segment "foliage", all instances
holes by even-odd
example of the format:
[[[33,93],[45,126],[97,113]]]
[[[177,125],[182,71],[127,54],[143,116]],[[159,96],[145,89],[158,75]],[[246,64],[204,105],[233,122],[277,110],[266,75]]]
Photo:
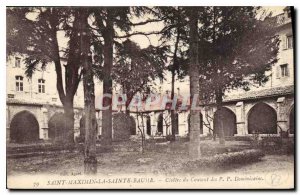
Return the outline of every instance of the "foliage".
[[[151,45],[145,49],[141,49],[136,43],[131,41],[128,39],[120,44],[116,43],[116,53],[115,62],[113,66],[112,72],[114,81],[119,84],[122,88],[122,92],[127,95],[128,102],[130,102],[133,97],[136,93],[150,93],[150,86],[154,83],[153,81],[157,78],[163,79],[163,74],[164,66],[166,61],[166,57],[165,53],[168,47],[155,47]]]
[[[34,7],[30,8],[7,8],[7,48],[8,54],[20,53],[26,55],[25,63],[27,64],[26,71],[27,76],[30,78],[39,65],[43,67],[56,60],[60,60],[59,53],[60,52],[58,44],[57,35],[57,31],[65,31],[66,37],[70,38],[73,29],[69,26],[72,24],[71,19],[74,15],[74,10],[70,9],[56,8],[37,8]],[[65,50],[64,50],[66,56],[71,54]]]
[[[204,156],[213,156],[219,154],[227,153],[232,152],[238,152],[244,150],[242,149],[246,149],[242,147],[244,146],[235,147],[231,146],[227,146],[225,147],[222,145],[213,145],[205,144],[205,143],[200,145],[201,153]]]
[[[258,146],[256,147],[265,150],[263,151],[269,154],[284,155],[293,155],[294,153],[294,146],[295,148],[294,142],[294,138],[286,138],[270,136],[266,136],[268,137],[264,137],[260,140]]]
[[[214,170],[219,169],[223,169],[232,165],[241,165],[250,163],[258,161],[264,156],[264,153],[259,150],[256,150],[252,149],[250,150],[246,150],[238,152],[234,152],[219,154],[216,155],[211,157],[202,157],[201,159],[189,161],[185,163],[183,163],[183,168],[185,171],[206,170],[210,170],[208,169]]]
[[[164,27],[161,31],[160,41],[162,41],[164,45],[168,45],[169,49],[168,53],[170,60],[167,65],[167,69],[173,74],[177,74],[179,79],[183,78],[187,75],[188,63],[187,57],[188,45],[188,33],[189,31],[187,25],[188,19],[186,13],[185,7],[157,7],[156,9],[157,11],[155,15],[156,17],[163,18]]]
[[[268,78],[265,72],[269,70],[273,64],[277,62],[277,57],[279,40],[275,33],[275,21],[268,16],[263,20],[258,19],[258,12],[259,8],[255,7],[205,7],[199,17],[200,22],[202,25],[199,30],[199,35],[200,39],[199,48],[200,73],[201,93],[206,92],[205,96],[209,99],[213,97],[215,92],[220,89],[222,96],[226,90],[241,88],[248,90],[250,84],[256,84],[260,85],[266,82]]]
[[[135,131],[135,127],[133,123],[132,116],[126,115],[128,114],[122,113],[121,112],[113,115],[113,134],[114,140],[128,140],[134,128]]]

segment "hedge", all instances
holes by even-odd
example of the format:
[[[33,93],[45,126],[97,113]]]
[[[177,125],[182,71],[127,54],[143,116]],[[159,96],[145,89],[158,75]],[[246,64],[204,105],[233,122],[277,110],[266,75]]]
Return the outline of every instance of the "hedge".
[[[120,112],[113,115],[113,138],[115,141],[124,140],[128,140],[131,134],[132,135],[134,131],[135,133],[135,122],[133,117],[127,114],[123,113]]]
[[[202,170],[212,169],[214,170],[219,169],[223,169],[230,166],[231,165],[237,165],[250,164],[248,163],[259,161],[264,155],[264,154],[261,150],[249,149],[251,150],[246,150],[238,152],[234,152],[219,154],[209,157],[201,157],[200,159],[194,160],[189,161],[185,163],[183,163],[183,169],[187,171]]]

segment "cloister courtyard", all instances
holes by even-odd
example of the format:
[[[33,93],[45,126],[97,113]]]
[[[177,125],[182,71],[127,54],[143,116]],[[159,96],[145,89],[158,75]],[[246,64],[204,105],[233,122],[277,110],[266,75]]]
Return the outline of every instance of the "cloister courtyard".
[[[294,166],[293,145],[287,147],[285,142],[280,146],[276,146],[276,142],[270,141],[264,146],[265,150],[261,154],[261,149],[252,140],[244,141],[230,140],[226,142],[225,146],[220,145],[218,141],[208,140],[201,140],[201,148],[202,156],[198,158],[210,162],[215,162],[217,166],[208,166],[200,163],[199,166],[189,166],[188,163],[197,164],[197,161],[193,161],[189,158],[188,149],[188,141],[183,139],[172,143],[162,140],[158,141],[148,140],[142,153],[139,140],[122,142],[114,142],[112,147],[104,147],[99,144],[97,146],[97,175],[120,175],[132,174],[139,175],[152,174],[156,175],[205,174],[240,173],[251,174],[274,171],[282,171],[293,172]],[[69,175],[71,174],[80,175],[84,174],[82,145],[78,145],[72,149],[59,149],[50,144],[38,144],[23,146],[11,144],[8,148],[7,173],[12,176],[17,175],[37,175],[42,174]],[[221,159],[231,154],[236,154],[241,157],[227,163]],[[247,155],[247,151],[260,151],[260,153],[253,152],[254,157]],[[222,165],[218,164],[220,160],[226,164]],[[247,160],[248,157],[254,159],[252,162]]]

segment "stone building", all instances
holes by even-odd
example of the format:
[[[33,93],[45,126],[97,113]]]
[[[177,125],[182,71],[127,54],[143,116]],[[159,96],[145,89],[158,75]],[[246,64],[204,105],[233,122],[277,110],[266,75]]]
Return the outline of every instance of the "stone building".
[[[56,89],[56,76],[54,64],[49,64],[43,69],[39,66],[31,78],[27,78],[25,74],[26,66],[24,62],[25,56],[19,55],[14,56],[8,56],[6,64],[6,79],[7,77],[6,86],[6,130],[7,128],[6,137],[8,142],[14,142],[18,143],[23,142],[43,140],[52,140],[62,138],[64,132],[60,130],[64,125],[63,114],[63,108]],[[80,121],[82,121],[84,100],[82,83],[80,83],[74,98],[75,126],[75,136],[79,134],[80,130]],[[100,124],[99,110],[98,109],[96,115]],[[100,87],[96,87],[97,94],[101,93]],[[99,86],[99,81],[96,81],[96,86]]]

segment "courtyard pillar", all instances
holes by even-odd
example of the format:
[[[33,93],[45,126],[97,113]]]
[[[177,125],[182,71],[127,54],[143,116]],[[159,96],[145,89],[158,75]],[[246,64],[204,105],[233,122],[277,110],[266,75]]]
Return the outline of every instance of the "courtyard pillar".
[[[287,112],[285,108],[285,97],[279,97],[277,100],[277,132],[279,135],[281,131],[286,132],[288,131],[288,121],[287,116],[288,116],[286,112]]]
[[[236,115],[237,135],[246,135],[247,133],[245,127],[245,115],[244,102],[241,101],[236,103]]]
[[[10,112],[8,106],[6,108],[6,139],[8,143],[10,140],[10,119],[11,121],[10,116]]]
[[[47,109],[43,107],[42,109],[41,107],[42,115],[41,128],[42,132],[39,133],[41,133],[40,136],[41,139],[47,140],[49,139],[48,136],[48,120],[49,122],[48,115],[48,111]]]

